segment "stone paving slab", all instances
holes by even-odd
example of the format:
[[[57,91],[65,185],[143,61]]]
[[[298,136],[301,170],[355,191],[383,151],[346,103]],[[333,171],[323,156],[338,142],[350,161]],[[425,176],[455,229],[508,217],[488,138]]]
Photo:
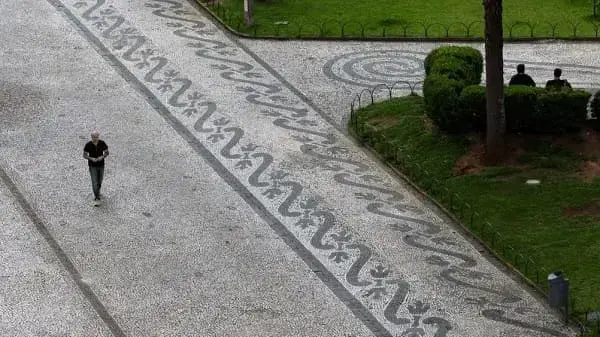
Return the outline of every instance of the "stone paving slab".
[[[117,325],[112,336],[371,336],[370,331],[339,299],[304,260],[306,256],[289,249],[285,237],[273,230],[270,223],[231,186],[224,181],[185,133],[175,129],[93,49],[61,13],[48,3],[28,0],[1,4],[2,13],[8,13],[0,28],[11,30],[11,35],[0,33],[0,44],[7,45],[14,41],[14,50],[0,54],[3,77],[0,93],[0,165],[74,265],[82,279],[71,281],[54,261],[53,253],[35,235],[31,224],[17,218],[15,202],[7,197],[3,179],[0,185],[2,242],[0,257],[13,260],[2,265],[2,277],[10,276],[10,282],[0,285],[0,335],[5,336],[108,336],[108,330],[83,296],[74,289],[73,281],[87,284]],[[91,189],[85,160],[81,158],[82,148],[94,123],[98,125],[111,150],[107,163],[103,192],[106,200],[101,208],[91,206]],[[40,41],[34,38],[42,30],[50,39]]]
[[[353,99],[365,89],[372,89],[380,84],[395,85],[394,96],[406,95],[411,91],[408,84],[396,82],[408,82],[420,93],[424,74],[423,61],[430,50],[442,45],[457,45],[472,46],[484,53],[484,45],[480,43],[420,43],[398,42],[343,42],[242,40],[244,45],[266,62],[296,88],[306,95],[315,105],[339,125],[345,126]],[[526,72],[532,76],[538,86],[544,86],[546,81],[552,78],[554,68],[560,67],[563,71],[563,78],[567,79],[575,88],[580,88],[595,92],[600,89],[600,60],[594,56],[600,53],[600,45],[593,42],[543,42],[541,43],[508,43],[504,45],[504,76],[506,84],[516,72],[516,64],[523,63],[526,67]],[[389,99],[389,91],[380,88],[375,95],[376,100]],[[370,103],[369,93],[362,94],[362,104]]]

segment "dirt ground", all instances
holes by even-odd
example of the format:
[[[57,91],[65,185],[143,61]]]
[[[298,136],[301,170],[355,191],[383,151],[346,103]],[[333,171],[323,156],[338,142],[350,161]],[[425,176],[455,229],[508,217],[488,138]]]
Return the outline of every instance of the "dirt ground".
[[[504,166],[524,168],[528,166],[519,162],[519,159],[534,142],[542,140],[550,141],[553,147],[563,148],[588,158],[580,167],[580,176],[583,181],[590,183],[596,178],[600,177],[600,133],[591,129],[586,129],[575,135],[553,136],[523,135],[507,135],[507,148],[508,156],[502,164]],[[473,136],[474,142],[469,151],[457,160],[454,170],[454,174],[458,175],[478,173],[486,167],[484,162],[485,148],[483,141],[476,136]]]
[[[579,168],[578,176],[585,182],[589,183],[593,182],[596,178],[600,178],[600,133],[591,129],[586,129],[581,131],[578,135],[556,136],[536,136],[510,135],[507,140],[508,144],[508,155],[505,162],[501,165],[515,167],[525,168],[528,166],[519,163],[519,157],[526,152],[528,145],[535,141],[544,140],[551,141],[552,146],[564,148],[587,158]],[[457,160],[454,170],[454,174],[459,175],[478,173],[486,167],[484,163],[485,147],[481,140],[477,139],[468,152]],[[570,207],[563,209],[563,214],[569,217],[586,215],[600,217],[600,201],[596,201],[588,204],[577,207]]]

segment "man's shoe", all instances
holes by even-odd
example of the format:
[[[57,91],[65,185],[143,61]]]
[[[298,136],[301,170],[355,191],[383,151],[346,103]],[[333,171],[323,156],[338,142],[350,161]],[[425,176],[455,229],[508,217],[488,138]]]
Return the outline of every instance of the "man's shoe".
[[[101,203],[100,198],[96,197],[94,200],[94,206],[100,206]]]

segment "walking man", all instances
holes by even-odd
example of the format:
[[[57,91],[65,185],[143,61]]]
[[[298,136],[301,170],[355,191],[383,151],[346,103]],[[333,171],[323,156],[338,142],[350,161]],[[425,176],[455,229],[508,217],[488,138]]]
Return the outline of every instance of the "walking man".
[[[104,166],[104,160],[109,154],[107,145],[104,141],[100,140],[100,134],[98,130],[94,129],[91,134],[91,138],[92,140],[85,144],[83,152],[83,157],[88,160],[88,164],[91,178],[94,196],[94,206],[100,206],[100,190],[103,178]]]

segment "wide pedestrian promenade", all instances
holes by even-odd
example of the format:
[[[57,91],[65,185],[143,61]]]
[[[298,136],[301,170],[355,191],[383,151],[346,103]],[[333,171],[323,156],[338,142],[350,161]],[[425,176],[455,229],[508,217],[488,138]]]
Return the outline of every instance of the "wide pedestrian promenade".
[[[25,0],[0,3],[0,151],[0,336],[211,336],[252,337],[275,336],[337,337],[404,336],[450,337],[575,336],[540,298],[472,242],[448,219],[347,137],[343,127],[344,113],[354,93],[367,82],[361,69],[392,73],[405,69],[399,65],[343,66],[345,54],[367,52],[367,44],[242,41],[227,34],[192,3],[185,0],[114,1],[110,0]],[[106,162],[102,207],[93,207],[90,177],[81,151],[96,126],[111,152]],[[584,70],[570,81],[594,84]],[[414,44],[405,45],[419,56],[428,51]],[[406,58],[417,64],[419,57]]]

